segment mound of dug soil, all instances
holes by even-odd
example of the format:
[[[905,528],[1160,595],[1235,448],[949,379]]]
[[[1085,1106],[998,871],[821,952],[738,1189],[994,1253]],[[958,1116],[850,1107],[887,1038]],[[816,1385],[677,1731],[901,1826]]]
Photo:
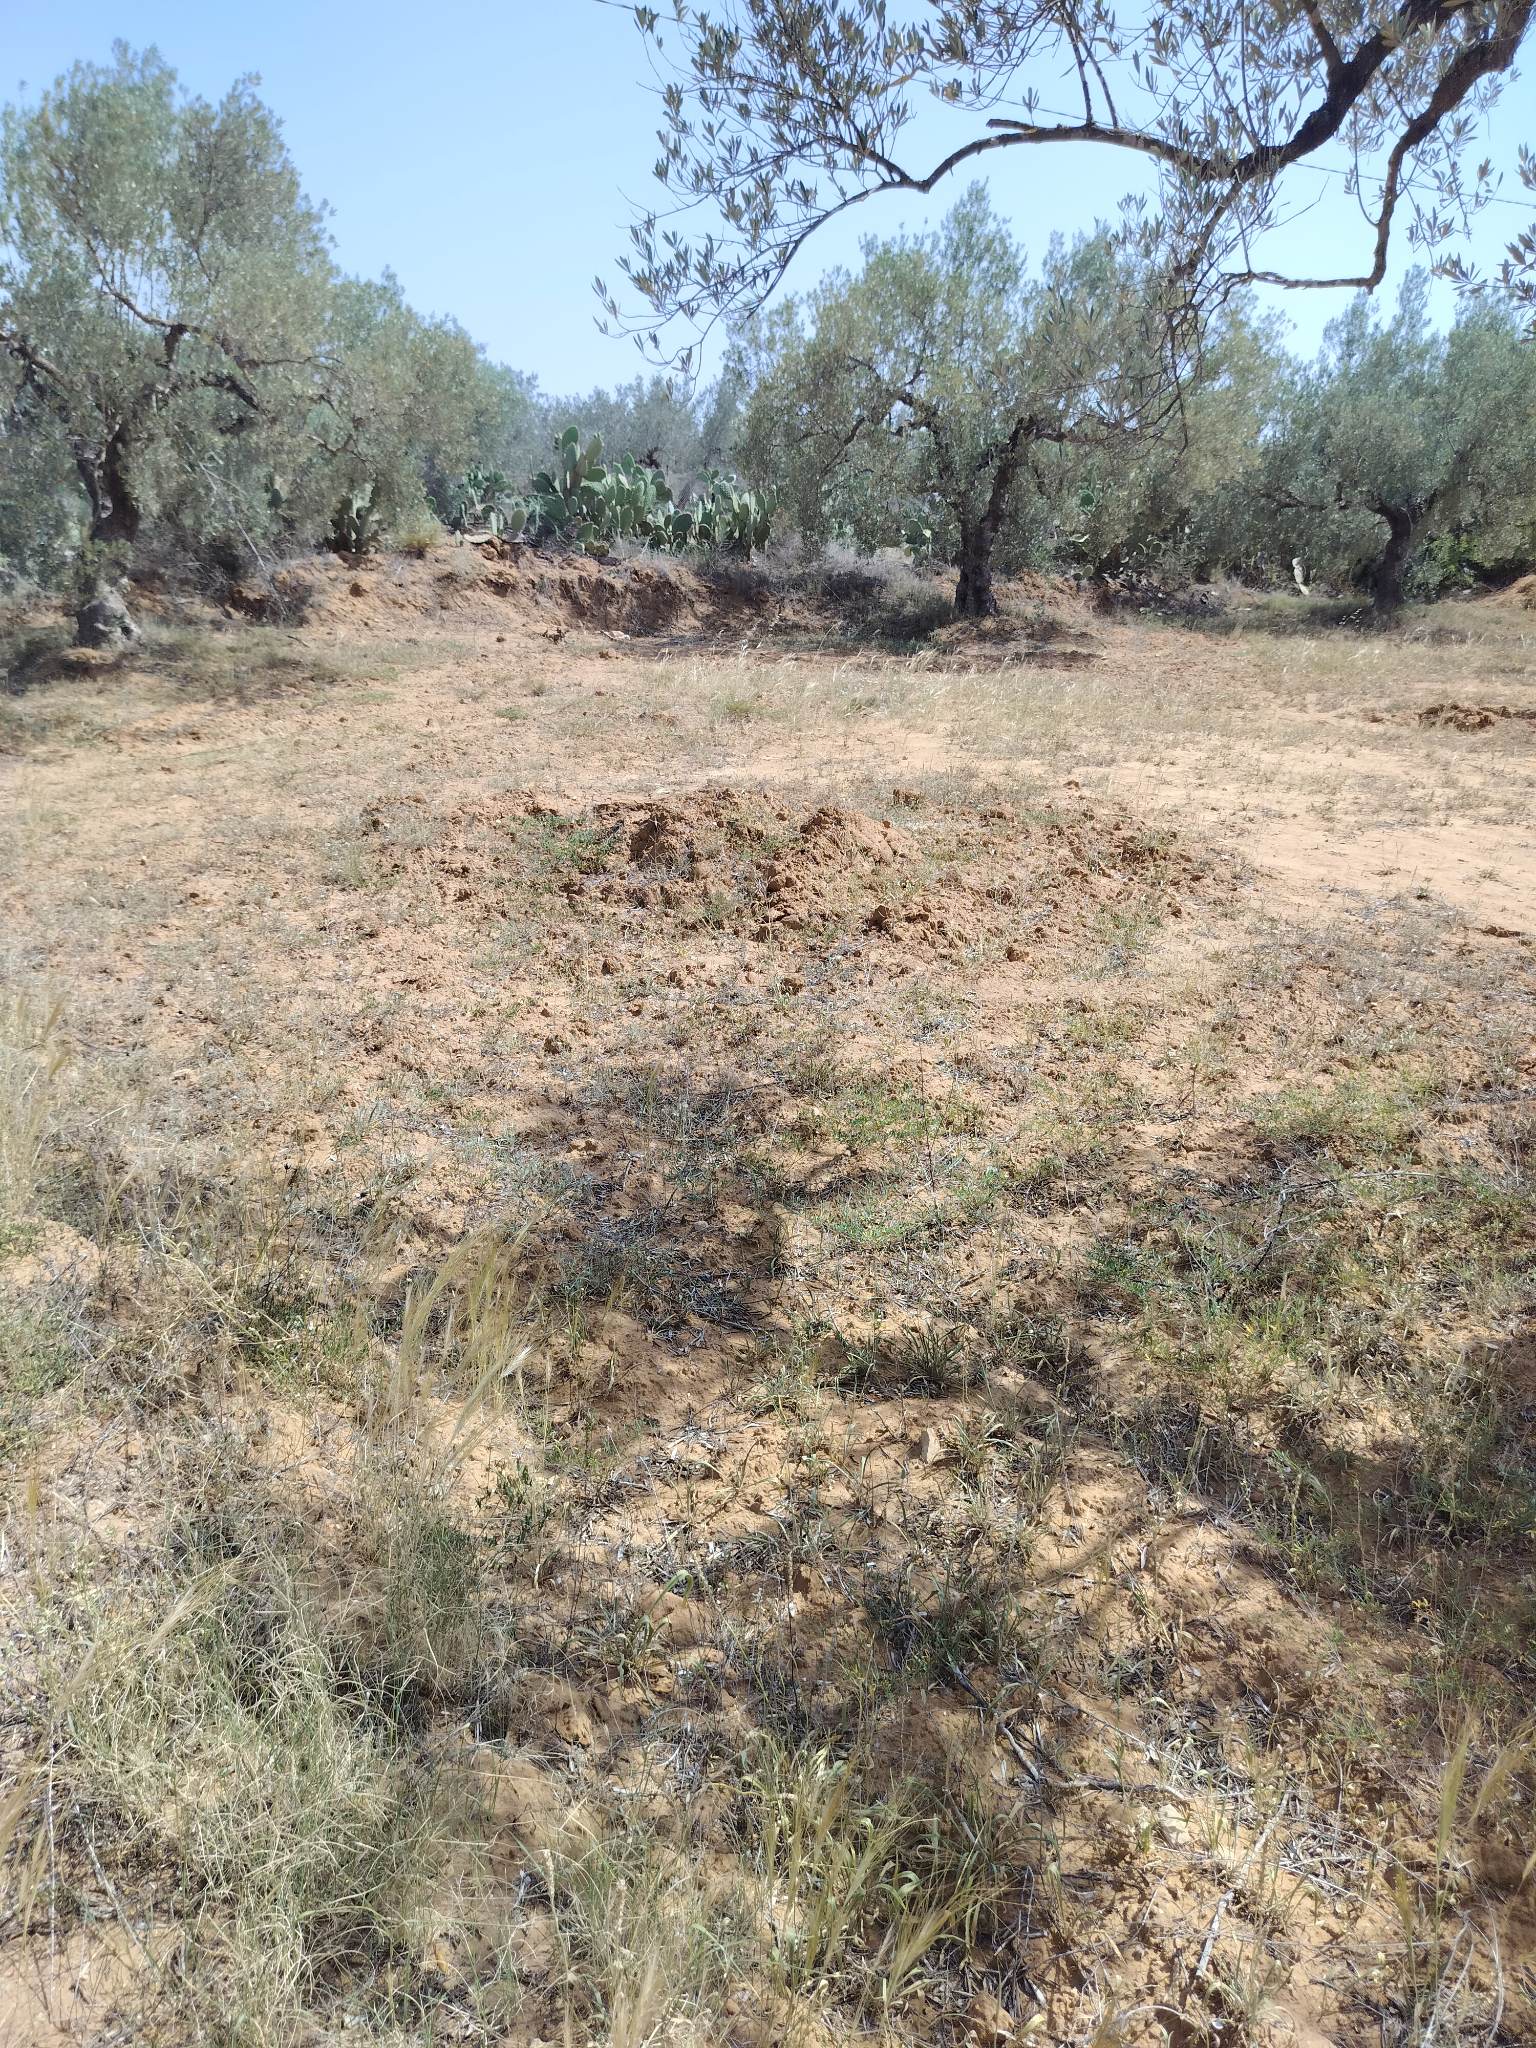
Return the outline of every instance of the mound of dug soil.
[[[1508,705],[1475,705],[1447,702],[1426,707],[1417,713],[1417,723],[1422,726],[1443,727],[1465,732],[1485,731],[1507,721],[1536,727],[1536,710],[1515,708]]]
[[[424,845],[420,812],[385,803],[369,807],[364,823],[381,837],[385,875],[426,874],[452,915],[503,919],[530,888],[553,891],[562,899],[561,922],[588,917],[656,925],[657,935],[706,930],[760,944],[819,951],[832,941],[861,943],[877,958],[905,953],[951,955],[983,942],[1001,942],[1009,958],[1023,959],[1046,934],[1081,925],[1105,907],[1133,896],[1178,916],[1181,898],[1204,882],[1206,865],[1122,819],[1081,808],[1042,820],[1002,807],[924,806],[902,824],[838,804],[789,809],[766,794],[711,787],[664,798],[612,801],[566,810],[547,797],[527,792],[454,813]]]

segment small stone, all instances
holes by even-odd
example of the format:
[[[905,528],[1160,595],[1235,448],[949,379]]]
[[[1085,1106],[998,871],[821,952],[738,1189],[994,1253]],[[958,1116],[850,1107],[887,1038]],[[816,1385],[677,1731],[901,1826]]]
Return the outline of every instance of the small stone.
[[[1159,1809],[1155,1817],[1159,1830],[1168,1842],[1176,1846],[1181,1845],[1189,1839],[1190,1831],[1188,1819],[1179,1807],[1169,1804]]]
[[[982,1989],[974,1995],[966,2011],[967,2040],[981,2048],[1010,2048],[1017,2038],[1017,2032],[1013,2018],[993,1993]]]
[[[139,637],[139,630],[118,590],[106,589],[100,591],[79,609],[76,615],[76,645],[83,648],[106,648],[130,643]]]

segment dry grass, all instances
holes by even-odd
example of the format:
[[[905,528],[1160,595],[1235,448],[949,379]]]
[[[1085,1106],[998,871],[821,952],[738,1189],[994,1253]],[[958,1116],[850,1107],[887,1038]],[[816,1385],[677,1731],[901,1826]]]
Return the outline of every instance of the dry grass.
[[[1533,1287],[1530,948],[1518,935],[1530,853],[1508,829],[1534,779],[1522,731],[1419,725],[1426,704],[1530,699],[1523,614],[1459,605],[1390,636],[1320,628],[1291,608],[1195,628],[1030,603],[1003,632],[890,653],[747,622],[737,647],[651,649],[586,626],[554,642],[493,610],[411,623],[360,664],[310,629],[162,646],[157,675],[60,676],[18,702],[27,752],[6,829],[11,1004],[0,1062],[0,1451],[7,1459],[0,2024],[18,2039],[648,2044],[801,2040],[1517,2044],[1535,2026]]]

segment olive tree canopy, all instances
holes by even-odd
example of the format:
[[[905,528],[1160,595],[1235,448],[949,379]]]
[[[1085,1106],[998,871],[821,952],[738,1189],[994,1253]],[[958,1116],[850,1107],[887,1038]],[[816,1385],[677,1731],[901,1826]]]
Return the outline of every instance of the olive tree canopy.
[[[632,10],[663,85],[657,174],[669,204],[637,221],[623,269],[645,308],[632,325],[656,335],[674,316],[697,325],[759,308],[810,236],[832,217],[880,192],[923,194],[990,152],[1082,142],[1119,151],[1154,168],[1159,196],[1147,224],[1176,293],[1196,312],[1241,282],[1372,287],[1381,280],[1400,209],[1426,247],[1440,246],[1488,187],[1493,168],[1463,169],[1479,118],[1522,48],[1534,0],[1171,0],[1118,13],[1109,0],[939,0],[939,4],[894,6],[887,0],[725,0],[710,8],[675,0],[671,10],[637,4]],[[1277,217],[1284,173],[1324,151],[1348,156],[1351,186],[1366,213],[1360,262],[1347,277],[1285,276],[1263,266],[1258,250]],[[924,98],[956,114],[956,141],[940,155],[921,154],[912,124]],[[702,231],[690,237],[677,217],[698,210]],[[623,320],[616,298],[598,282],[610,318]]]
[[[331,528],[339,502],[360,499],[381,522],[420,530],[425,487],[511,437],[529,404],[516,379],[494,369],[454,322],[418,316],[388,273],[376,283],[342,276],[334,263],[321,209],[306,199],[274,118],[245,79],[215,104],[185,94],[160,56],[117,47],[111,66],[76,65],[34,104],[6,109],[0,126],[0,553],[15,566],[54,577],[71,564],[86,592],[132,559],[215,576],[265,564],[280,547],[310,543]]]
[[[759,351],[760,381],[750,403],[743,455],[751,467],[787,480],[789,503],[806,531],[826,530],[828,516],[868,546],[899,539],[904,514],[932,524],[940,552],[958,565],[956,610],[972,617],[993,612],[992,558],[1020,480],[1037,452],[1048,444],[1126,448],[1174,419],[1196,362],[1170,376],[1158,302],[1140,263],[1102,234],[1050,247],[1037,280],[1028,275],[1023,253],[992,211],[980,184],[973,186],[936,235],[866,243],[864,269],[856,276],[834,275],[811,296],[806,325],[791,307],[769,325]]]
[[[1389,611],[1402,601],[1407,573],[1427,544],[1465,530],[1494,534],[1510,517],[1528,521],[1536,459],[1536,353],[1507,312],[1495,307],[1469,306],[1449,334],[1437,333],[1428,320],[1425,276],[1417,271],[1406,280],[1393,317],[1379,323],[1362,297],[1329,326],[1319,362],[1300,371],[1264,448],[1256,490],[1302,551],[1334,580],[1354,582],[1369,591],[1378,610]]]
[[[306,201],[276,126],[247,81],[238,82],[218,105],[179,96],[175,75],[153,51],[136,56],[119,45],[113,67],[77,65],[32,109],[7,108],[0,136],[0,348],[14,371],[9,395],[14,419],[45,413],[62,435],[89,506],[92,541],[132,543],[142,522],[144,453],[171,432],[185,407],[223,436],[240,437],[266,410],[302,389],[323,331],[333,270],[320,212]]]

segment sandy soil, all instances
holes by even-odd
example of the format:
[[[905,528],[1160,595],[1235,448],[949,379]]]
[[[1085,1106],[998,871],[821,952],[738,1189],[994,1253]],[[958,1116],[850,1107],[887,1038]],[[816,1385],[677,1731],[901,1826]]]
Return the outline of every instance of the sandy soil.
[[[516,1393],[453,1480],[471,1518],[510,1471],[560,1502],[532,1585],[525,1557],[496,1587],[512,1642],[489,1733],[446,1695],[423,1740],[463,1748],[490,1785],[500,1913],[530,1946],[518,2012],[485,2039],[620,2038],[613,2020],[560,1985],[525,1881],[574,1804],[645,1796],[659,1836],[735,1868],[729,1795],[756,1730],[857,1748],[871,1769],[978,1793],[1013,1842],[1008,1905],[886,2021],[895,2040],[1381,2042],[1445,1993],[1444,2037],[1515,2043],[1536,2031],[1536,1899],[1521,1878],[1520,1771],[1437,1857],[1447,1758],[1475,1711],[1474,1778],[1521,1722],[1533,1695],[1529,1529],[1465,1542],[1405,1506],[1431,1447],[1404,1390],[1430,1369],[1494,1374],[1508,1484],[1533,1471],[1530,1210],[1505,1209],[1466,1255],[1417,1216],[1411,1181],[1348,1183],[1359,1337],[1288,1349],[1284,1289],[1238,1312],[1190,1291],[1191,1244],[1249,1276],[1344,1226],[1305,1207],[1320,1174],[1527,1173],[1536,959],[1536,621],[1517,606],[1457,605],[1386,635],[1315,628],[1286,606],[1192,622],[1095,615],[1067,590],[1020,590],[997,632],[878,654],[760,599],[713,596],[684,575],[485,561],[462,549],[418,563],[324,567],[286,669],[236,665],[213,695],[195,662],[57,671],[13,702],[0,803],[5,971],[29,1004],[62,1003],[69,1061],[54,1143],[111,1191],[115,1236],[58,1203],[5,1269],[14,1299],[64,1293],[137,1364],[134,1393],[68,1385],[17,1440],[25,1507],[126,1568],[175,1513],[153,1445],[168,1416],[229,1430],[325,1534],[330,1571],[352,1584],[342,1479],[362,1407],[319,1337],[251,1338],[203,1302],[135,1340],[136,1298],[163,1300],[171,1257],[227,1277],[257,1211],[303,1266],[307,1328],[327,1332],[361,1301],[379,1344],[469,1243],[517,1338]],[[79,1927],[10,1941],[11,2038],[107,2040],[128,2006],[120,1937],[90,1994]],[[873,2023],[830,1990],[788,2004],[748,1982],[688,2039],[781,2039],[802,2014],[851,2037]],[[152,1926],[173,1906],[142,1858],[109,1899],[86,1870],[87,1924]],[[451,1402],[448,1341],[420,1357],[422,1400]],[[462,1931],[433,1964],[453,1984],[486,1968]],[[1450,1961],[1425,2004],[1425,1895]],[[1167,1249],[1180,1306],[1131,1273]]]

